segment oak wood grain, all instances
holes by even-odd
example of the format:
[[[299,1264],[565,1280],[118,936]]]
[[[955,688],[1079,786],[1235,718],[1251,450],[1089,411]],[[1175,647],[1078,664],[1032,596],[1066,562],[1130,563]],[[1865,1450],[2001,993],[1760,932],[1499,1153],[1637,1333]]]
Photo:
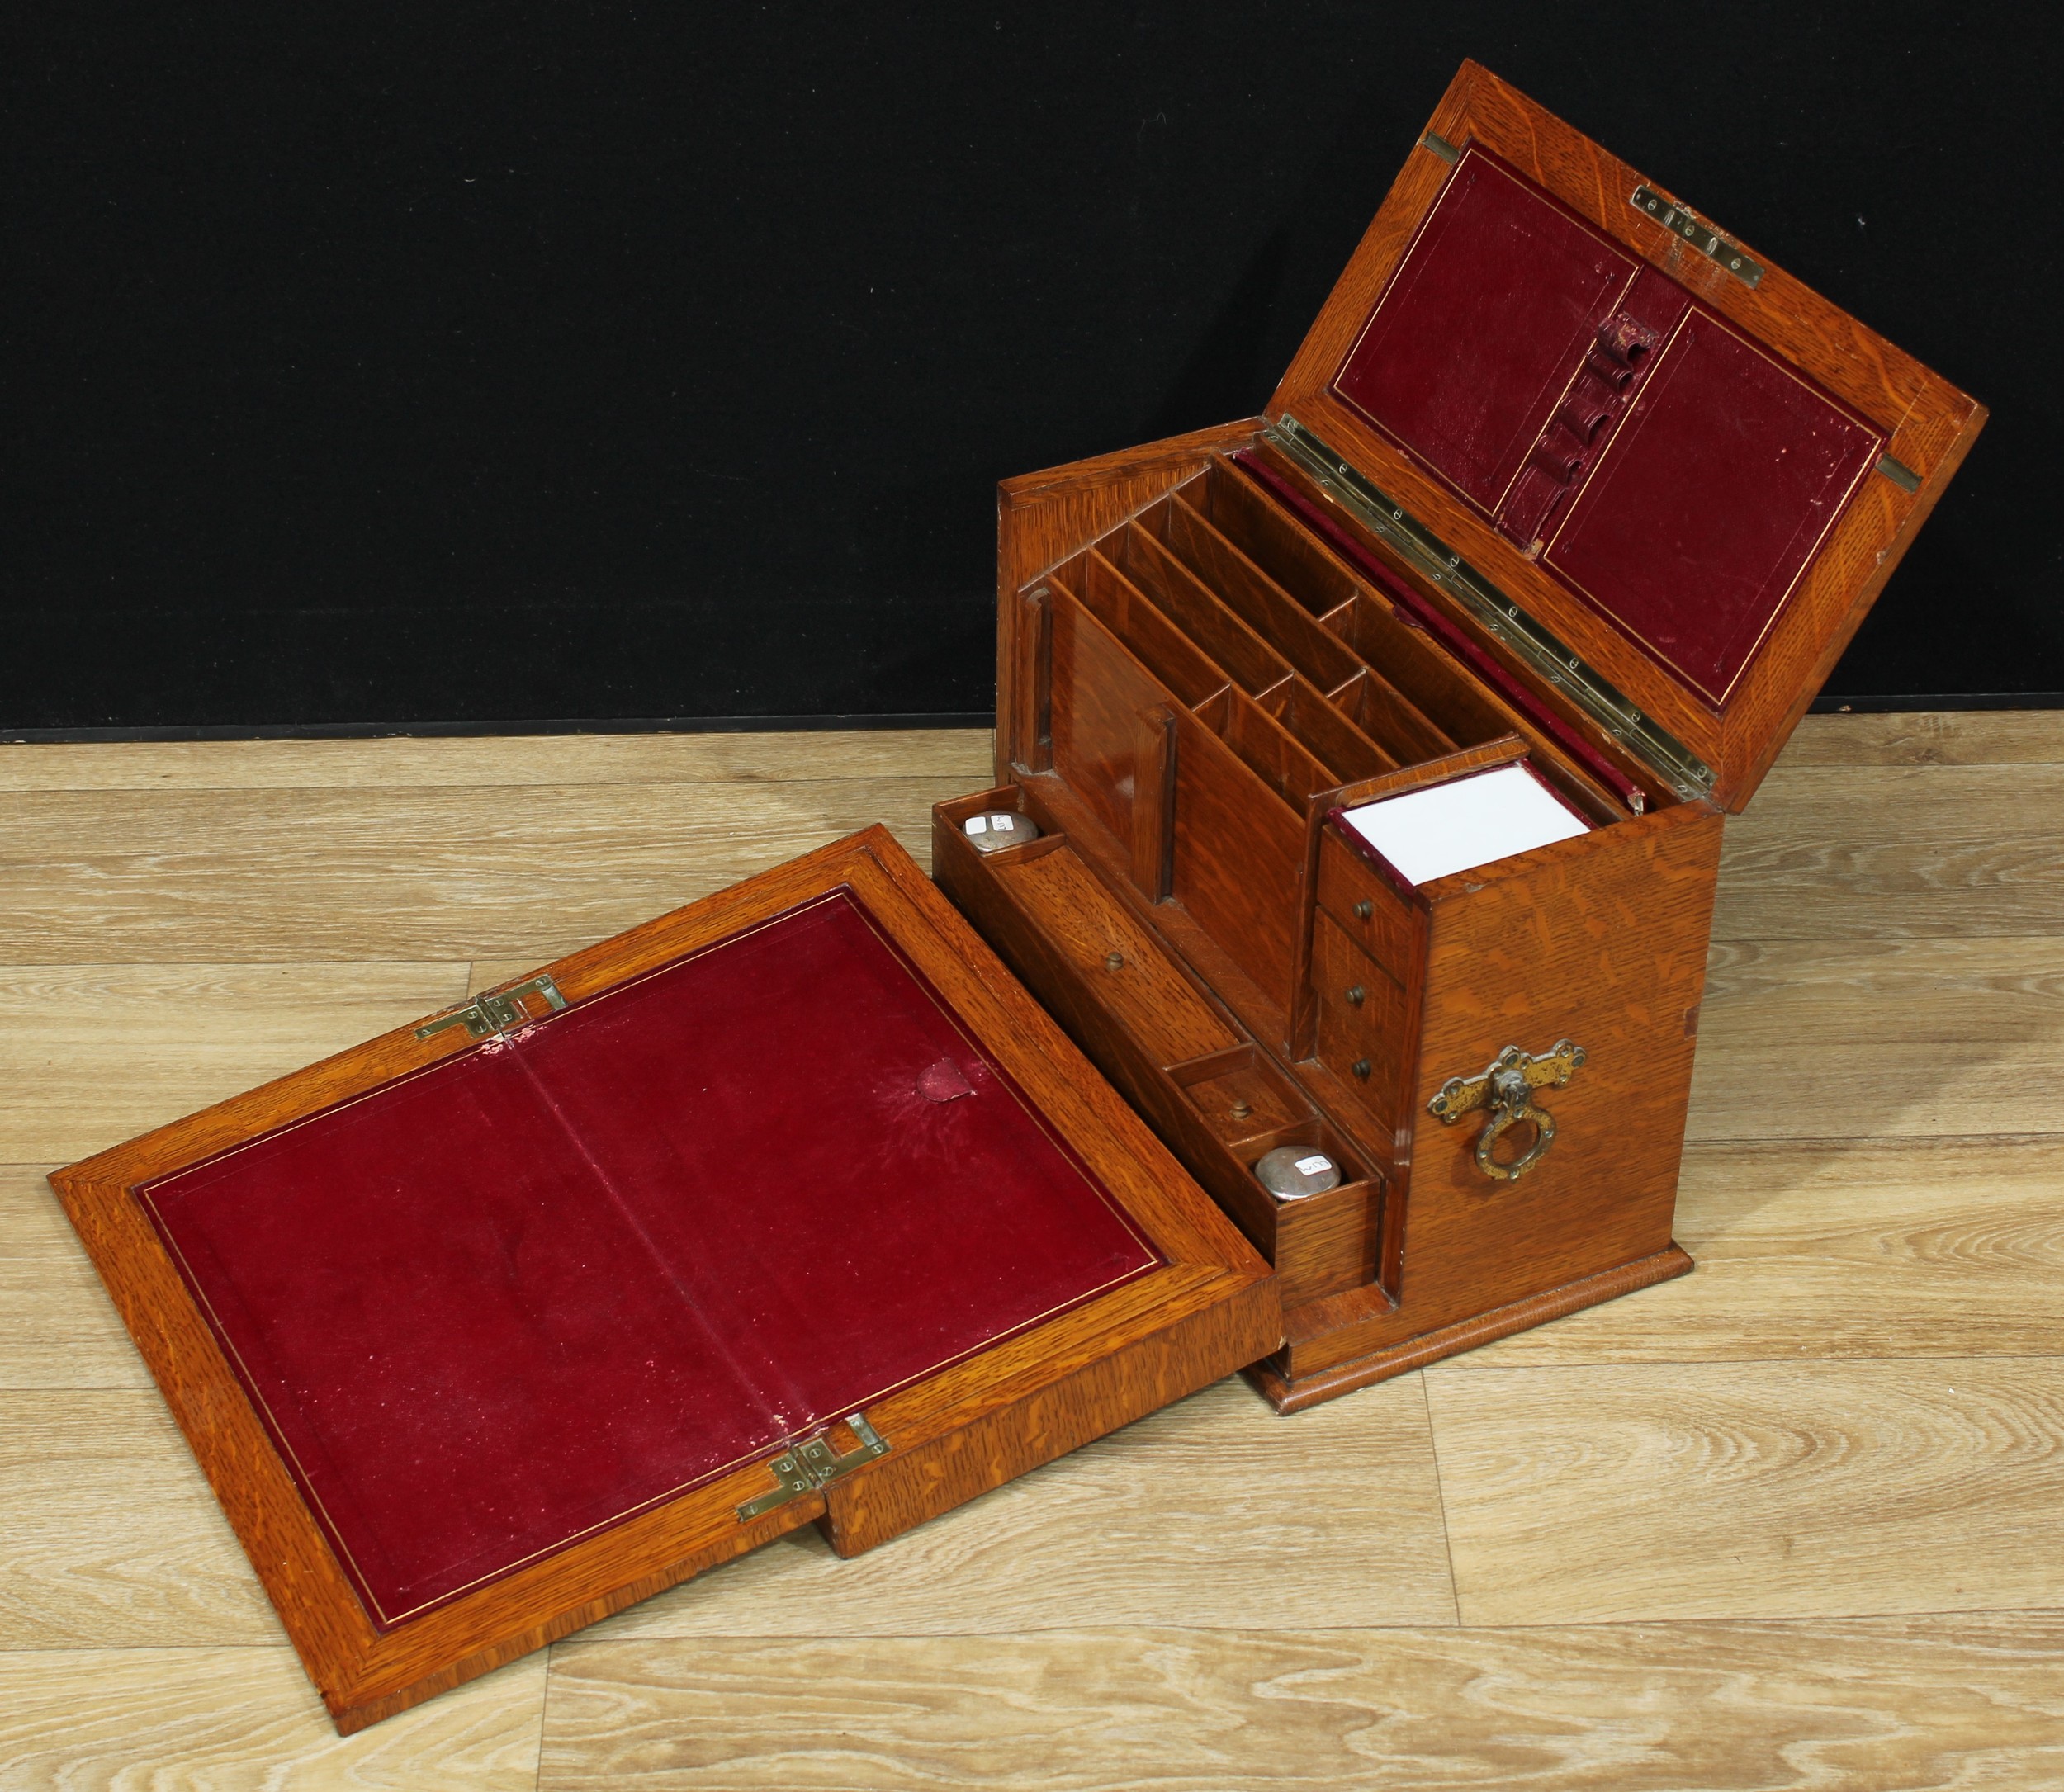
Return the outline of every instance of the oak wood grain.
[[[0,1791],[157,1792],[162,1787],[230,1792],[530,1792],[536,1787],[547,1667],[542,1656],[513,1665],[362,1736],[339,1738],[307,1693],[305,1679],[290,1648],[277,1647],[147,1648],[0,1653]]]
[[[555,1653],[540,1792],[897,1788],[980,1785],[1015,1792],[1096,1792],[1118,1786],[1172,1792],[1484,1788],[1503,1792],[1787,1792],[1802,1788],[2035,1787],[2064,1776],[2064,1622],[2024,1619],[1454,1630],[1092,1631],[964,1639],[582,1641]]]
[[[377,1631],[277,1455],[191,1293],[132,1196],[138,1184],[468,1048],[457,1033],[398,1029],[59,1171],[50,1179],[341,1732],[362,1728],[818,1517],[843,1554],[864,1548],[1263,1355],[1281,1335],[1280,1306],[1263,1263],[972,933],[884,827],[876,826],[552,964],[554,981],[576,1003],[831,890],[847,890],[1156,1246],[1159,1268],[870,1403],[870,1417],[899,1444],[896,1458],[741,1525],[739,1501],[766,1485],[763,1466],[752,1463]],[[950,1473],[911,1473],[950,1449]],[[985,1445],[963,1449],[957,1434],[984,1429]],[[866,1487],[885,1468],[892,1495]]]
[[[1768,1616],[1832,1616],[2064,1606],[2064,1357],[1430,1370],[1426,1373],[1461,1619],[1468,1625]]]
[[[550,1785],[1172,1786],[2016,1787],[2062,1780],[2064,1636],[2053,1614],[1825,1619],[1840,1596],[1891,1599],[1933,1573],[2004,1608],[2058,1595],[2019,1569],[2064,1513],[2064,1492],[2043,1491],[2039,1423],[1999,1457],[1957,1440],[2029,1407],[2005,1398],[2002,1369],[2047,1374],[2064,1312],[2059,1139],[2017,1121],[2052,1008],[2055,886],[1939,886],[1844,898],[1843,869],[1726,864],[1720,905],[1752,901],[1761,934],[1732,932],[1712,957],[1678,1226],[1698,1272],[1457,1358],[1424,1378],[1446,1390],[1484,1369],[1498,1378],[1432,1454],[1415,1375],[1281,1421],[1230,1383],[1086,1448],[873,1554],[840,1562],[812,1530],[556,1646]],[[339,1742],[192,1463],[40,1180],[45,1161],[0,1170],[0,1787],[530,1786],[545,1700],[538,1656]],[[2029,772],[2064,764],[2064,717],[1995,712],[1963,716],[1809,716],[1730,844],[1800,797],[1796,838],[1891,843],[1882,871],[2028,818]],[[276,816],[274,839],[303,850],[272,789],[340,790],[406,858],[435,816],[415,793],[444,783],[556,787],[561,768],[499,759],[561,745],[436,741],[0,749],[0,783],[151,791],[159,754],[193,792],[262,787],[220,814]],[[239,955],[345,967],[328,919],[263,853],[230,852],[193,887],[192,920]],[[1814,1080],[1909,1028],[1943,1051],[1969,1137],[1893,1132],[1922,1090],[1876,1107],[1853,1077],[1815,1118]],[[34,1123],[66,1132],[110,1040],[54,995],[0,1013],[0,1055],[47,1077]],[[66,978],[121,967],[162,981],[195,975],[125,922],[111,936],[89,879],[41,923]],[[1546,1593],[1563,1599],[1616,1530],[1654,1621],[1544,1625],[1529,1572],[1574,1554]],[[395,962],[395,936],[445,926],[451,893],[428,877],[386,887],[369,871],[348,922],[368,964]],[[554,868],[554,895],[591,914],[611,901],[613,816],[647,864],[663,785],[622,811],[613,788],[594,792],[594,861]],[[487,988],[547,963],[568,941],[556,912],[510,900],[495,922],[508,956],[414,955]],[[1525,1629],[1484,1629],[1478,1581],[1456,1630],[1439,1525],[1441,1488],[1471,1570],[1512,1567]],[[889,759],[878,810],[912,839],[928,801],[987,782],[911,768],[922,796],[899,795]],[[187,1008],[196,1061],[234,1049],[252,1010],[230,1000]],[[1776,1582],[1756,1557],[1825,1494],[1853,1548],[1800,1533]],[[133,798],[45,842],[87,863],[121,844]],[[1924,1459],[1885,1442],[1903,1434],[1967,1472],[1901,1521]],[[1730,1474],[1725,1441],[1778,1432],[1795,1454],[1787,1469]],[[771,737],[843,776],[879,735]],[[1771,1621],[1703,1619],[1712,1588],[1749,1578],[1763,1588]],[[1632,1437],[1629,1493],[1579,1470],[1594,1440]],[[1752,1425],[1690,1425],[1716,1390],[1749,1402]],[[1743,1140],[1740,1115],[1783,1109],[1802,1136]],[[698,834],[679,861],[692,877],[731,849]],[[1988,1051],[2003,1071],[1993,1113],[1977,1104]],[[1699,1373],[1673,1390],[1597,1378]],[[99,1013],[152,985],[100,983]],[[1807,1049],[1779,1061],[1777,1033],[1804,1027]],[[1479,1473],[1487,1435],[1513,1480]],[[126,765],[67,769],[66,756],[112,754]]]
[[[1423,149],[1411,154],[1271,400],[1270,414],[1294,413],[1474,565],[1716,770],[1715,800],[1732,811],[1746,803],[1983,427],[1985,408],[1757,253],[1765,271],[1755,286],[1732,277],[1628,202],[1644,176],[1479,64],[1465,62],[1441,100],[1427,127],[1454,146],[1489,151],[1871,420],[1889,452],[1920,475],[1913,492],[1867,474],[1778,609],[1758,651],[1718,705],[1701,696],[1611,625],[1421,463],[1394,444],[1332,386],[1338,368],[1450,173],[1446,161]],[[1450,605],[1446,593],[1429,587],[1436,604]]]

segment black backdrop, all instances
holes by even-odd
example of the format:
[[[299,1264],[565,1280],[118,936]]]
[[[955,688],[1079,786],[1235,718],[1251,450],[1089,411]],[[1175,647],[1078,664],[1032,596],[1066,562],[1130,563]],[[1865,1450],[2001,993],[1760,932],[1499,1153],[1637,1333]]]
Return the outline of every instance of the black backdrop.
[[[837,7],[601,5],[288,9],[243,26],[206,7],[16,9],[4,31],[7,272],[0,348],[0,728],[7,733],[875,716],[974,718],[991,703],[992,483],[999,477],[1257,409],[1462,56],[1472,54],[1992,406],[1991,428],[1828,688],[1853,702],[2041,700],[2064,691],[2058,515],[2057,9],[1860,0],[1680,7],[1078,1],[991,11],[855,2]]]

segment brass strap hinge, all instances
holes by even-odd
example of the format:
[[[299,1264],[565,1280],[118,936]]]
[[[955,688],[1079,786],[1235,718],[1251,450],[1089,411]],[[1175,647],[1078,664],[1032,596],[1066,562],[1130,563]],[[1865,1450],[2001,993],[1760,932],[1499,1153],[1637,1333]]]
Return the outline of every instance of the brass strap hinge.
[[[857,1441],[854,1448],[842,1453],[834,1450],[828,1440],[828,1430],[780,1454],[766,1465],[779,1483],[775,1488],[737,1506],[738,1520],[744,1523],[820,1489],[888,1452],[891,1446],[870,1426],[863,1414],[856,1412],[843,1421]]]
[[[463,1026],[469,1036],[476,1039],[509,1032],[542,1016],[533,1016],[526,1007],[525,998],[533,994],[542,997],[549,1013],[567,1008],[568,1003],[549,974],[542,974],[500,991],[482,995],[455,1010],[415,1028],[415,1036],[422,1040],[452,1027]]]

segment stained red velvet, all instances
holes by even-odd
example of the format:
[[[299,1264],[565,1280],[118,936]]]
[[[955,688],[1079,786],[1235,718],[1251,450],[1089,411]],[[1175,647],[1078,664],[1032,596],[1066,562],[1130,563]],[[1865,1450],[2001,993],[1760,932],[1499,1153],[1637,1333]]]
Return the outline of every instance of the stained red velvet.
[[[1474,148],[1465,153],[1336,377],[1333,389],[1488,513],[1584,601],[1615,622],[1680,682],[1716,706],[1725,702],[1882,438],[1801,374],[1740,335],[1664,275],[1633,258],[1505,163]]]
[[[1537,189],[1482,151],[1470,150],[1458,166],[1333,382],[1337,391],[1486,510],[1493,510],[1549,421],[1583,357],[1640,265],[1637,258],[1550,201]]]
[[[378,1622],[384,1625],[662,1499],[1156,1265],[1157,1255],[844,891],[676,965],[141,1191]]]
[[[1639,400],[1549,546],[1544,561],[1710,700],[1722,702],[1861,475],[1876,458],[1882,441],[1798,374],[1698,306],[1661,355]]]

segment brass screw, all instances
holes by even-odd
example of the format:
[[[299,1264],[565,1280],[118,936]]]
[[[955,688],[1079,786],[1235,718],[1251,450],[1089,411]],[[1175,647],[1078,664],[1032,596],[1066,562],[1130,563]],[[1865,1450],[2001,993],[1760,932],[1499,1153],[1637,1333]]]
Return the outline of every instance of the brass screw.
[[[1359,1079],[1366,1080],[1370,1076],[1372,1068],[1370,1061],[1365,1058],[1356,1061],[1351,1067],[1354,1076]]]
[[[1107,954],[1104,962],[1105,969],[1115,972],[1123,968],[1124,962],[1124,956],[1119,952],[1114,951]]]
[[[1346,999],[1351,1005],[1358,1008],[1363,1005],[1366,997],[1366,987],[1358,985],[1349,987],[1345,992]]]
[[[1356,918],[1366,920],[1371,918],[1373,912],[1373,904],[1369,899],[1363,899],[1356,902],[1353,906],[1353,913]]]

